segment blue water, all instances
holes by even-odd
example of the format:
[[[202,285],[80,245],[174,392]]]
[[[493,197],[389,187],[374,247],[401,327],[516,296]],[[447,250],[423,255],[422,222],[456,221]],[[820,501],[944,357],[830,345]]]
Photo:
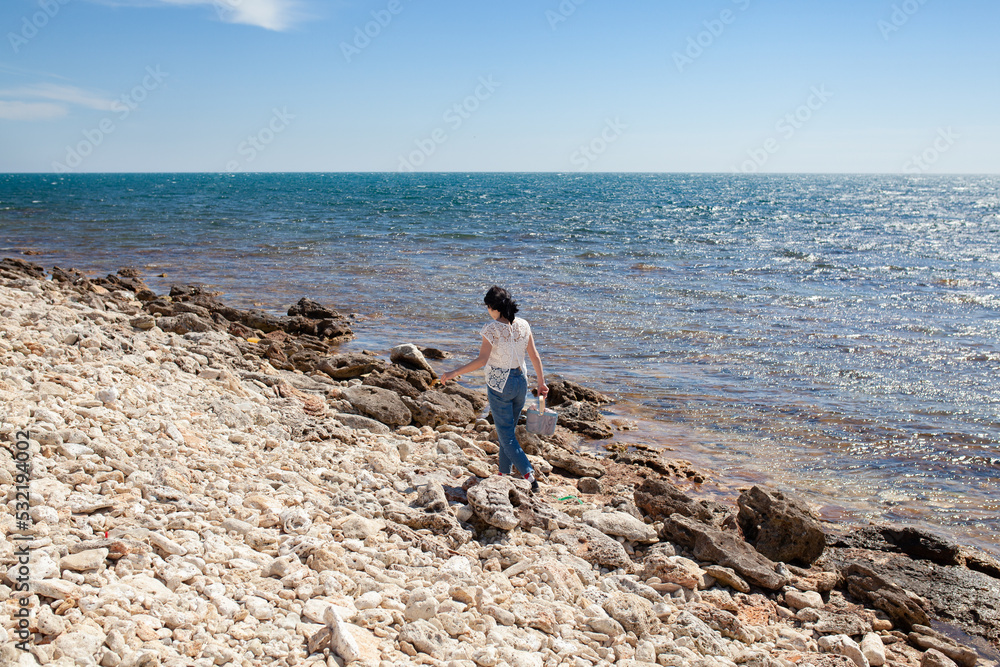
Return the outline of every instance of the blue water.
[[[767,480],[806,496],[830,520],[896,520],[928,526],[997,552],[1000,526],[1000,178],[984,176],[417,174],[179,174],[171,175],[0,175],[0,256],[41,250],[32,261],[102,274],[135,265],[157,290],[176,282],[199,282],[224,292],[226,301],[280,311],[304,295],[360,315],[352,348],[383,350],[402,341],[433,345],[470,359],[478,349],[482,293],[495,282],[509,287],[522,304],[550,372],[599,387],[621,399],[613,414],[640,423],[621,439],[664,445],[713,473],[711,488],[724,495],[735,485]]]

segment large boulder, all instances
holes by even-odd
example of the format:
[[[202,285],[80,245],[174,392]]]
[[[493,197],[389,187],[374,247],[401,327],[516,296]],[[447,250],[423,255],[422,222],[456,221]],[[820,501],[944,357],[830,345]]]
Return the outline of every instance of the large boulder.
[[[341,397],[349,403],[362,414],[393,427],[406,425],[411,422],[411,413],[400,397],[392,391],[378,387],[362,385],[348,387],[342,391]]]
[[[446,424],[463,425],[475,421],[476,415],[472,405],[460,396],[433,390],[422,393],[416,400],[406,397],[402,399],[412,415],[413,421],[419,425],[435,427]]]
[[[549,393],[547,397],[548,405],[553,406],[580,401],[587,402],[599,405],[613,402],[610,398],[594,390],[567,380],[558,380],[548,383]]]
[[[773,488],[756,486],[742,492],[738,499],[739,510],[737,519],[746,540],[762,554],[775,561],[810,565],[822,555],[825,545],[825,535],[818,519],[804,502]]]
[[[674,542],[691,548],[696,559],[731,568],[751,583],[769,590],[778,590],[787,583],[787,578],[776,571],[776,563],[768,559],[745,542],[734,531],[725,531],[700,523],[675,513],[664,522],[664,530]]]
[[[431,389],[434,381],[433,377],[429,372],[408,369],[398,365],[390,365],[384,369],[370,374],[364,380],[364,384],[382,387],[394,391],[401,396],[407,396],[414,399],[418,398],[420,394]]]
[[[183,335],[190,332],[203,332],[212,330],[217,328],[214,322],[199,316],[191,312],[182,312],[177,315],[160,317],[156,320],[156,324],[163,331],[175,333],[179,335]]]
[[[558,424],[570,430],[592,439],[608,439],[613,437],[614,432],[611,423],[600,413],[595,405],[585,402],[572,402],[560,405],[556,410],[558,414]]]
[[[841,572],[843,583],[837,586],[846,589],[858,602],[865,602],[888,613],[898,629],[906,629],[915,624],[924,626],[923,617],[935,618],[957,626],[970,635],[981,637],[995,644],[1000,643],[1000,586],[996,577],[966,566],[942,565],[929,559],[914,559],[897,551],[898,547],[889,544],[886,551],[855,546],[858,540],[868,542],[864,527],[857,527],[845,535],[830,539],[823,557],[813,566]]]
[[[322,305],[317,302],[307,298],[301,298],[297,303],[290,307],[287,312],[288,316],[294,317],[298,316],[313,319],[333,319],[342,317],[339,312],[328,307]]]
[[[654,543],[658,541],[657,533],[653,527],[644,523],[640,520],[627,513],[618,511],[606,512],[598,510],[584,512],[583,517],[584,522],[605,534],[611,536],[623,537],[628,540],[637,542]]]
[[[476,414],[480,414],[486,406],[488,402],[486,392],[472,389],[464,387],[453,381],[440,390],[443,393],[461,397],[471,404]]]
[[[372,355],[361,353],[346,353],[332,356],[325,359],[315,368],[335,379],[342,380],[356,378],[383,369],[387,366],[386,362]]]
[[[630,571],[634,568],[634,564],[622,544],[591,526],[582,524],[573,528],[552,531],[550,538],[553,542],[566,545],[569,549],[571,554],[593,564],[611,569],[621,568]]]
[[[403,344],[393,347],[390,351],[390,362],[412,370],[418,370],[427,372],[436,378],[436,374],[418,347],[412,344]]]
[[[621,592],[614,592],[603,604],[603,608],[607,614],[620,623],[626,631],[631,632],[640,638],[657,633],[660,627],[660,621],[653,609],[653,603],[633,593]]]
[[[843,573],[847,590],[854,597],[886,613],[898,627],[909,630],[915,625],[929,626],[929,618],[923,602],[914,594],[905,590],[897,584],[876,573],[866,566],[859,563],[852,563]]]
[[[516,434],[519,442],[523,446],[526,442],[531,444],[525,448],[526,453],[530,453],[541,457],[552,466],[581,477],[599,478],[606,472],[603,466],[595,459],[575,453],[567,448],[551,442],[527,432],[524,426],[520,425],[516,429]],[[528,452],[530,446],[534,451]]]
[[[633,494],[635,504],[655,521],[665,519],[674,514],[679,514],[713,526],[722,526],[731,515],[730,510],[721,504],[704,500],[696,501],[666,479],[646,479]]]
[[[515,480],[508,476],[494,476],[485,479],[471,487],[467,491],[467,496],[470,506],[478,517],[487,524],[505,530],[511,530],[519,525],[520,521],[518,514],[515,510],[515,504],[520,505],[523,499],[525,490],[518,487],[521,480]]]

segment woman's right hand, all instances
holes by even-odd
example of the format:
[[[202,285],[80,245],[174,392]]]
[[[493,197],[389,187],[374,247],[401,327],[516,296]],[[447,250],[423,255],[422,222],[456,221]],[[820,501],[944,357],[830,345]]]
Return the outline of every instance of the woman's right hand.
[[[546,397],[549,392],[548,386],[543,382],[539,382],[537,389],[539,396]]]

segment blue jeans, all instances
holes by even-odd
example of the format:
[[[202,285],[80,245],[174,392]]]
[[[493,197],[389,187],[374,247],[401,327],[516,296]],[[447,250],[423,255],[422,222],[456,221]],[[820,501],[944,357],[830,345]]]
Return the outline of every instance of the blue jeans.
[[[527,387],[526,378],[518,367],[510,371],[503,392],[497,392],[491,388],[487,388],[487,396],[499,440],[499,469],[501,474],[511,474],[512,464],[522,476],[532,473],[532,466],[516,438],[515,429],[526,399]]]

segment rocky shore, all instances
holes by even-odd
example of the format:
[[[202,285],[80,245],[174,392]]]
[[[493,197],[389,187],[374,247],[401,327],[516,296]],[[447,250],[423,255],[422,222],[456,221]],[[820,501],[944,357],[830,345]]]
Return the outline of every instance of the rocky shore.
[[[0,665],[100,665],[107,667],[246,665],[437,665],[450,667],[645,665],[774,667],[995,665],[1000,645],[1000,562],[931,534],[902,526],[844,527],[823,523],[789,491],[753,486],[727,504],[700,499],[678,485],[703,481],[704,474],[651,448],[588,454],[576,447],[581,438],[609,438],[615,431],[599,410],[607,398],[572,381],[553,382],[551,403],[560,413],[560,429],[551,439],[522,434],[541,478],[541,493],[531,495],[527,482],[496,476],[495,432],[483,415],[484,394],[453,384],[441,389],[431,362],[448,354],[401,342],[388,356],[338,351],[353,334],[350,321],[333,309],[303,298],[282,317],[227,306],[210,293],[185,285],[158,296],[131,270],[96,280],[75,272],[4,258],[0,266],[0,439],[10,453],[23,435],[30,464],[30,521],[21,521],[16,488],[26,473],[9,454],[1,458]],[[30,551],[30,591],[19,593],[19,549]],[[22,599],[31,619],[18,624]]]

